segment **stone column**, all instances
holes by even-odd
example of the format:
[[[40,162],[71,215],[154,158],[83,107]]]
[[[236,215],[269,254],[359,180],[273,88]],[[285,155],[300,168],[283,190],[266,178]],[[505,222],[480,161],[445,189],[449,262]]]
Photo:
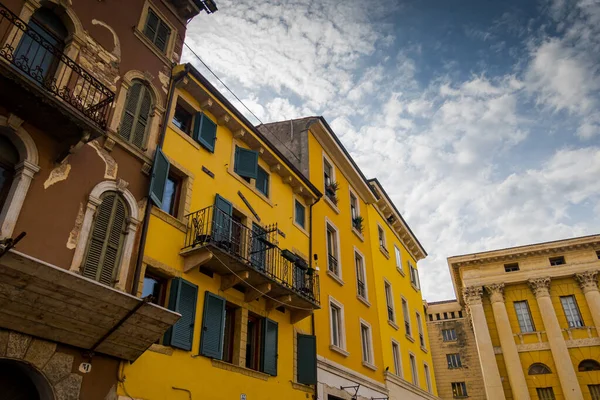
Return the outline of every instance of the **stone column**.
[[[527,384],[510,324],[506,308],[503,294],[504,284],[493,284],[484,287],[490,296],[494,318],[498,332],[503,355],[506,367],[511,388],[515,399],[524,400],[530,400]]]
[[[583,396],[571,358],[556,315],[549,292],[551,279],[549,277],[530,279],[528,283],[535,295],[545,329],[557,372],[564,396],[565,400],[582,400]]]
[[[584,294],[593,319],[594,326],[600,335],[600,292],[598,286],[597,277],[598,271],[588,271],[575,275],[575,276]]]
[[[463,288],[463,296],[471,317],[477,348],[481,366],[487,400],[505,400],[505,397],[493,347],[482,303],[482,287],[471,286]]]

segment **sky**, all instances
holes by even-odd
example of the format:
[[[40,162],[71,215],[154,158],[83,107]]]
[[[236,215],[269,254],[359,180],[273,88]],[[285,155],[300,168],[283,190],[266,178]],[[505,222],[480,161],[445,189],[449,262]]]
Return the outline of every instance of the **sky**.
[[[201,14],[190,23],[186,42],[263,123],[313,115],[323,115],[368,178],[378,178],[429,255],[418,264],[424,298],[431,302],[455,297],[445,258],[456,255],[596,233],[600,233],[600,0],[370,0],[217,0],[219,11],[211,15]],[[219,84],[186,48],[182,60],[192,63],[220,88]]]

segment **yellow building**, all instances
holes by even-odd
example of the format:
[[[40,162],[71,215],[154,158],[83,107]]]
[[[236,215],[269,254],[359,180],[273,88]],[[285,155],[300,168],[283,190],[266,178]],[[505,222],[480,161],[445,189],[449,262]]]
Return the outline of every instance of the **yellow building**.
[[[466,255],[450,257],[448,261],[456,292],[463,295],[459,300],[468,310],[472,323],[487,399],[537,399],[600,400],[600,339],[598,329],[600,325],[600,295],[597,278],[600,267],[600,236],[594,235]],[[466,395],[460,387],[455,390],[454,397]],[[445,372],[436,370],[438,377]]]
[[[378,181],[366,179],[322,116],[299,119],[261,125],[259,128],[325,196],[312,207],[311,227],[313,244],[312,252],[320,269],[322,309],[315,312],[318,360],[318,398],[327,400],[384,398],[399,399],[435,398],[435,385],[431,365],[416,261],[425,257],[425,252],[396,209]]]
[[[138,399],[305,399],[313,394],[316,375],[316,347],[311,315],[320,305],[319,277],[311,267],[309,230],[310,206],[322,194],[191,65],[175,67],[172,87],[173,93],[162,143],[154,162],[151,194],[153,201],[138,294],[181,314],[181,318],[159,343],[154,344],[133,364],[125,366],[119,391],[121,395]]]

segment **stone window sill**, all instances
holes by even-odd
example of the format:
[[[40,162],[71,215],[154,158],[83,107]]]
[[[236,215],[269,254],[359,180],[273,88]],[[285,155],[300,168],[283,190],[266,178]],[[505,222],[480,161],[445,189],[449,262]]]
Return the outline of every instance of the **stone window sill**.
[[[222,369],[242,374],[243,375],[267,381],[270,375],[257,371],[225,362],[220,360],[212,359],[211,361],[213,367]]]
[[[341,278],[332,272],[328,269],[327,271],[327,275],[336,281],[339,285],[343,286],[345,283]]]
[[[357,295],[357,299],[368,307],[372,306],[371,305],[371,304],[368,300],[363,297],[359,295]]]
[[[151,157],[149,157],[147,153],[147,149],[141,149],[133,145],[124,139],[116,132],[109,131],[107,134],[107,140],[110,139],[116,144],[117,144],[130,154],[136,157],[146,163],[152,165],[153,161]]]
[[[312,385],[308,385],[296,382],[290,381],[293,388],[297,390],[303,391],[310,394],[314,394],[314,388]]]
[[[350,353],[343,349],[339,347],[334,345],[331,345],[329,346],[330,350],[331,350],[340,354],[345,357],[347,357],[351,354]]]
[[[340,211],[336,204],[326,195],[323,196],[323,197],[326,202],[332,209],[336,214],[340,214]]]
[[[270,199],[261,192],[253,185],[249,183],[233,171],[233,167],[231,167],[227,169],[228,173],[254,193],[257,196],[262,200],[266,202],[269,206],[274,207],[272,201],[271,203]],[[270,174],[269,177],[271,176]]]
[[[396,330],[399,330],[399,327],[394,321],[388,320],[388,324],[393,328]]]
[[[415,339],[411,336],[407,334],[405,336],[409,341],[414,343],[415,341]]]
[[[300,231],[305,235],[308,237],[309,237],[309,233],[307,232],[305,228],[300,225],[294,220],[293,221],[293,225]]]
[[[417,292],[418,292],[421,290],[411,282],[411,285],[413,289]]]
[[[360,241],[361,239],[361,242],[364,242],[364,238],[363,234],[354,227],[352,227],[352,232],[353,232],[355,236],[357,236]]]
[[[165,54],[160,51],[141,31],[134,27],[134,35],[147,47],[165,64],[169,66],[172,64]]]
[[[397,271],[404,277],[405,276],[405,272],[403,271],[404,270],[398,267],[396,267]]]
[[[389,252],[388,251],[385,247],[381,246],[380,245],[380,250],[383,255],[388,259],[390,258]]]
[[[187,227],[185,223],[176,218],[159,208],[152,205],[148,205],[152,207],[151,214],[162,220],[172,226],[186,234],[187,231]]]
[[[421,349],[424,353],[428,353],[428,352],[427,348],[426,348],[422,346],[420,347]]]
[[[172,347],[158,344],[152,344],[148,350],[149,351],[158,353],[170,356],[173,354],[174,350]]]
[[[200,144],[193,139],[190,134],[187,134],[177,127],[170,121],[169,124],[169,128],[179,135],[179,136],[185,140],[191,145],[198,150],[202,148]]]
[[[362,365],[367,368],[372,369],[370,370],[376,371],[377,369],[378,368],[374,365],[368,362],[362,361]]]

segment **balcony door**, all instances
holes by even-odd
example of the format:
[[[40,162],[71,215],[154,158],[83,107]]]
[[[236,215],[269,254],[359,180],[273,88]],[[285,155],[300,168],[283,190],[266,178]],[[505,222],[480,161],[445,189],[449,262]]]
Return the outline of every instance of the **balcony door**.
[[[218,245],[226,249],[231,249],[232,243],[231,244],[232,228],[232,218],[233,208],[232,203],[217,194],[215,198],[215,201],[213,213],[213,241]]]

